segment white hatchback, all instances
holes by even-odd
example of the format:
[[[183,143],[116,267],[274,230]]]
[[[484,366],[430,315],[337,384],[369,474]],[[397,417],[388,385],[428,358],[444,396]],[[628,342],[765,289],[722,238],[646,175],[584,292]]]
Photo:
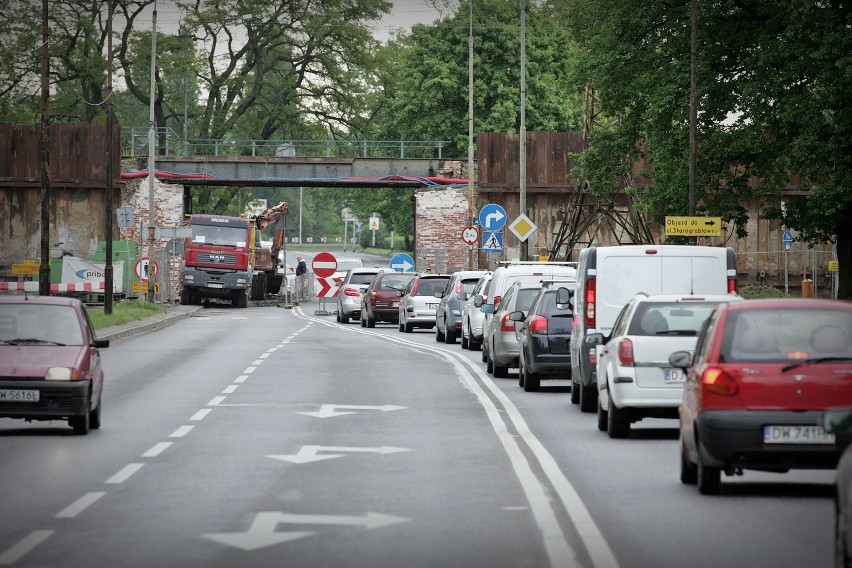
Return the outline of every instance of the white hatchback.
[[[631,424],[646,417],[675,418],[683,396],[684,373],[682,369],[672,368],[668,361],[670,355],[676,351],[694,352],[698,333],[714,309],[720,304],[743,299],[737,295],[654,295],[636,294],[623,308],[614,322],[611,336],[607,337],[598,332],[586,335],[585,342],[597,348],[598,428],[607,431],[611,438],[624,438],[629,436]]]

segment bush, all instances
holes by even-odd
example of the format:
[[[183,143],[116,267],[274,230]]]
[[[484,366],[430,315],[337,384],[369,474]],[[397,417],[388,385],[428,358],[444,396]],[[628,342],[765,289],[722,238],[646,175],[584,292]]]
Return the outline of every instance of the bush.
[[[746,285],[739,288],[739,294],[744,298],[748,299],[771,298],[777,298],[784,297],[784,293],[779,289],[772,286],[754,285]]]

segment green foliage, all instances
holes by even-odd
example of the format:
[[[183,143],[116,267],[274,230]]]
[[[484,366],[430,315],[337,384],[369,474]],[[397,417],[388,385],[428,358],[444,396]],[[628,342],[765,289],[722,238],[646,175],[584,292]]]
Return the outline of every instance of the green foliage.
[[[166,312],[167,308],[166,306],[143,300],[125,300],[114,304],[113,309],[111,314],[106,314],[102,307],[88,307],[87,311],[94,328],[97,330],[116,325],[120,325],[158,315]]]
[[[747,285],[739,287],[739,295],[747,299],[772,298],[777,298],[784,297],[784,293],[779,289],[772,286],[752,285]]]

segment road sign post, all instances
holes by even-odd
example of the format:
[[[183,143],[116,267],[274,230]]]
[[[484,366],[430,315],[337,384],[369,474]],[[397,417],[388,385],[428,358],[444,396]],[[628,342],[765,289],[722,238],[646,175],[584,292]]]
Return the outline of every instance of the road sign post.
[[[321,252],[314,257],[312,264],[312,270],[318,281],[320,291],[317,295],[320,303],[320,308],[314,312],[317,315],[330,315],[325,306],[325,296],[323,294],[328,293],[332,285],[331,278],[337,270],[337,262],[335,257],[329,252]]]

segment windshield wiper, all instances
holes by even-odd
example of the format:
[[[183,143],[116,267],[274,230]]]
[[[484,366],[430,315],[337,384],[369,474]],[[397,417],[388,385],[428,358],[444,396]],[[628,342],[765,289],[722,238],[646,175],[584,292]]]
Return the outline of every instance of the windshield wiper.
[[[656,332],[656,335],[668,335],[689,336],[696,336],[698,331],[692,330],[680,330],[674,329],[676,330],[672,330],[660,331]]]
[[[41,339],[33,338],[17,338],[10,340],[6,340],[6,343],[13,345],[22,344],[28,344],[32,343],[41,344],[47,344],[61,346],[65,346],[65,343],[60,343],[53,341]]]
[[[852,361],[852,357],[822,357],[820,358],[809,358],[786,366],[781,369],[781,372],[785,372],[805,365],[829,362],[833,362]]]

